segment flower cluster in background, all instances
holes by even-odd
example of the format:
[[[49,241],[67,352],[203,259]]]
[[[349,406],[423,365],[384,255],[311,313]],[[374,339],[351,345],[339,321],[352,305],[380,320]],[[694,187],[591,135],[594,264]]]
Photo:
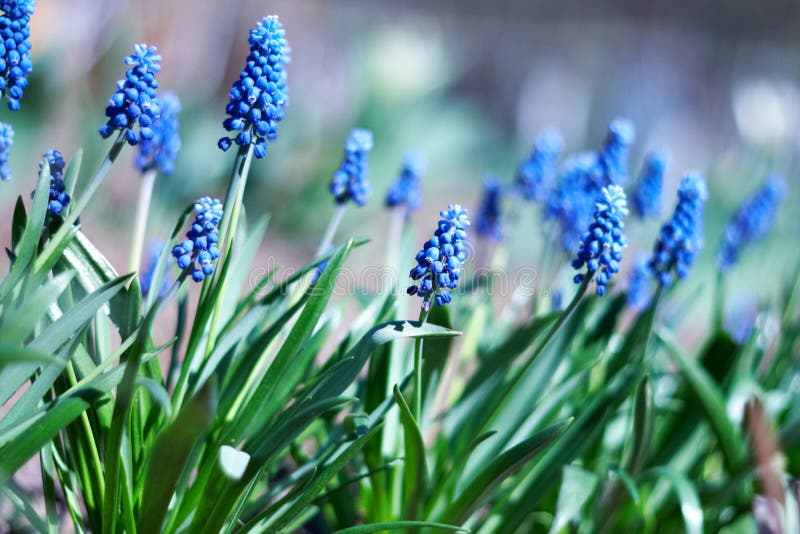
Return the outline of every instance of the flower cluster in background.
[[[655,217],[659,215],[661,210],[661,201],[663,185],[663,180],[667,159],[665,154],[658,151],[654,151],[648,155],[635,188],[631,196],[631,204],[634,214],[641,218]]]
[[[344,157],[339,167],[334,173],[330,185],[330,191],[334,198],[336,203],[341,205],[351,200],[359,206],[364,206],[371,191],[368,169],[368,155],[373,147],[373,137],[370,131],[362,129],[354,129],[347,138],[344,149]]]
[[[139,151],[135,160],[136,166],[143,172],[154,170],[166,175],[174,173],[176,156],[181,146],[178,124],[178,115],[181,109],[180,100],[174,93],[166,92],[158,97],[160,111],[160,115],[152,124],[152,138],[148,139],[143,138],[139,144]]]
[[[420,151],[408,151],[403,158],[401,172],[394,183],[387,192],[385,203],[386,207],[393,208],[399,206],[405,206],[407,213],[411,213],[419,209],[421,203],[420,182],[422,177],[426,171],[426,160],[424,155]]]
[[[33,66],[30,54],[31,46],[30,39],[30,17],[34,14],[35,4],[34,0],[3,0],[0,4],[1,15],[0,16],[0,55],[0,96],[7,96],[7,107],[14,112],[21,107],[20,101],[28,84],[28,76],[32,70]]]
[[[6,181],[12,179],[12,172],[8,163],[9,155],[9,151],[14,142],[14,131],[11,125],[0,122],[0,180]]]

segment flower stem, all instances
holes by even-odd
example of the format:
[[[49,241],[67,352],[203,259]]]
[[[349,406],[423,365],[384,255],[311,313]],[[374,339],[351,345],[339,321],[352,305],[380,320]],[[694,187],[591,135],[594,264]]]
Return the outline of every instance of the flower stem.
[[[414,378],[414,391],[413,414],[421,430],[422,404],[422,361],[423,339],[422,337],[415,339],[413,376]],[[421,325],[425,324],[428,319],[432,302],[436,290],[435,286],[428,294],[423,302],[419,317],[419,321]]]
[[[328,248],[332,243],[337,230],[340,225],[347,207],[346,204],[337,205],[336,210],[330,220],[314,257],[316,258],[321,256],[326,253]]]
[[[129,256],[129,272],[139,271],[141,265],[142,253],[146,231],[150,205],[156,174],[154,169],[147,170],[142,178],[139,192],[134,229],[134,233]]]

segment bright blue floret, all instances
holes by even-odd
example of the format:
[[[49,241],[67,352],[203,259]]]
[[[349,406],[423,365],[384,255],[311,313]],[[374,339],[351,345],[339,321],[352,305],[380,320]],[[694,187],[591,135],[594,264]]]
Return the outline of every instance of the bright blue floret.
[[[652,152],[648,156],[635,189],[631,196],[631,202],[634,214],[641,218],[654,217],[658,216],[661,210],[661,199],[664,173],[666,162],[666,156],[661,152]]]
[[[371,191],[368,173],[368,155],[373,147],[373,137],[370,131],[362,129],[354,129],[348,137],[345,143],[344,157],[340,166],[334,173],[330,186],[330,191],[333,195],[337,204],[344,204],[351,198],[358,206],[364,206]]]
[[[466,242],[467,237],[466,229],[470,224],[467,211],[459,205],[450,205],[447,210],[441,211],[437,229],[431,239],[426,242],[415,258],[417,264],[410,272],[410,276],[414,282],[407,290],[408,295],[418,295],[423,298],[422,309],[428,310],[432,300],[440,307],[450,302],[452,298],[449,291],[457,288],[462,266],[467,259]]]
[[[415,211],[421,206],[420,184],[421,178],[424,174],[426,170],[427,163],[423,154],[417,151],[409,151],[404,156],[401,171],[397,179],[388,191],[385,201],[385,206],[391,208],[404,205],[408,213]]]
[[[43,156],[48,163],[51,177],[50,182],[48,210],[52,215],[60,215],[64,209],[68,206],[71,200],[70,196],[65,191],[65,185],[63,179],[63,175],[66,165],[62,155],[58,150],[53,149],[43,154]],[[42,167],[42,161],[38,166]]]
[[[227,132],[239,132],[230,137],[222,137],[217,144],[225,152],[234,142],[240,146],[254,145],[253,155],[260,160],[265,156],[268,143],[277,137],[277,124],[285,117],[285,107],[288,103],[287,74],[284,67],[290,63],[290,49],[285,37],[285,32],[276,16],[270,16],[262,19],[250,33],[249,39],[250,51],[239,79],[233,85],[229,94],[230,100],[225,110],[229,117],[222,123]]]
[[[143,44],[134,44],[133,49],[134,53],[125,58],[125,64],[131,67],[126,73],[125,79],[117,81],[117,89],[111,98],[105,112],[107,123],[98,130],[103,138],[109,138],[115,131],[124,131],[127,142],[131,145],[135,145],[141,140],[151,140],[154,135],[152,127],[160,112],[156,91],[158,84],[155,76],[161,69],[160,62],[162,58],[157,52],[156,47]],[[139,131],[134,130],[138,123]]]
[[[195,282],[202,282],[206,276],[211,275],[214,271],[214,261],[221,255],[217,243],[219,237],[218,226],[223,215],[223,204],[217,199],[212,199],[208,197],[200,198],[195,204],[194,209],[196,219],[187,235],[187,239],[173,248],[172,254],[177,260],[178,266],[182,269],[186,269],[193,265],[192,277]]]
[[[1,0],[0,5],[2,12],[0,16],[0,80],[0,96],[6,95],[8,100],[7,107],[14,112],[20,108],[20,101],[28,84],[27,76],[32,70],[30,34],[30,20],[35,8],[35,2],[31,0]]]
[[[635,130],[631,121],[623,118],[616,118],[610,123],[603,148],[598,154],[598,164],[600,172],[604,175],[605,184],[625,185],[628,177],[628,157],[629,149],[635,138]]]
[[[140,287],[143,296],[147,296],[150,290],[157,263],[165,244],[164,242],[159,240],[150,244],[148,252],[147,262],[144,268],[140,273]],[[172,285],[172,281],[167,270],[168,265],[165,263],[160,287],[158,293],[158,298],[164,298]]]
[[[515,177],[514,190],[527,201],[544,201],[553,184],[556,174],[556,169],[558,158],[563,147],[563,138],[557,131],[548,129],[542,132],[537,139],[534,145],[530,156],[519,165]]]
[[[181,146],[178,117],[181,107],[178,97],[172,93],[165,93],[159,97],[160,116],[153,123],[151,128],[153,133],[152,139],[142,139],[139,145],[139,151],[135,160],[136,165],[143,173],[154,169],[163,174],[168,175],[174,171],[177,154]]]
[[[490,175],[483,180],[483,195],[476,220],[476,231],[478,235],[494,242],[500,242],[503,238],[503,232],[501,216],[502,192],[502,187],[499,180],[496,176]]]
[[[11,146],[13,145],[15,133],[12,127],[8,124],[0,122],[0,180],[6,181],[12,179],[12,173],[8,161]]]
[[[626,299],[629,307],[638,312],[643,311],[650,303],[652,299],[652,293],[653,279],[649,267],[649,259],[647,253],[639,253],[635,259],[634,266],[629,275]]]
[[[656,242],[648,267],[660,284],[666,286],[686,276],[703,244],[703,207],[707,197],[707,190],[704,179],[699,173],[693,172],[687,174],[682,180],[678,189],[678,201],[672,218],[662,226],[659,237]]]
[[[606,286],[615,273],[619,271],[623,250],[627,245],[627,238],[623,235],[624,224],[623,219],[628,213],[626,198],[623,188],[614,184],[602,189],[601,196],[597,201],[594,216],[594,221],[586,232],[582,235],[578,252],[572,263],[573,268],[578,269],[586,268],[586,272],[575,274],[574,283],[582,283],[587,277],[594,277],[596,284],[596,293],[602,297],[606,292]]]
[[[777,175],[771,175],[765,181],[762,186],[745,201],[723,230],[721,247],[718,256],[718,264],[721,269],[728,269],[736,262],[740,252],[747,244],[758,240],[765,236],[773,225],[778,207],[785,193],[787,186],[785,180]]]

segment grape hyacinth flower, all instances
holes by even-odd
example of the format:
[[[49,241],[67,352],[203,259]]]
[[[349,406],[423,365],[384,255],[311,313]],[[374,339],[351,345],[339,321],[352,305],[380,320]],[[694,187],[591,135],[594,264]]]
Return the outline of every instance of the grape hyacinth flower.
[[[147,296],[151,288],[153,278],[158,261],[165,244],[164,242],[159,240],[152,243],[149,248],[147,262],[144,269],[140,272],[140,286],[142,295]],[[158,291],[158,297],[162,298],[166,296],[172,284],[172,281],[167,271],[167,266],[165,263],[164,268],[163,276],[160,287]]]
[[[547,218],[556,221],[559,229],[560,243],[565,251],[572,253],[584,230],[591,221],[596,199],[600,193],[602,186],[596,173],[596,154],[591,152],[583,152],[570,156],[565,162],[561,177],[557,186],[551,190],[547,200],[546,213]]]
[[[497,243],[502,241],[503,237],[503,233],[501,213],[502,193],[502,187],[498,178],[493,175],[488,175],[483,182],[483,195],[476,220],[476,231],[478,235],[491,241]]]
[[[417,151],[409,151],[404,155],[400,174],[395,182],[388,191],[385,201],[385,207],[392,208],[399,206],[405,206],[407,213],[415,212],[421,206],[420,181],[426,170],[426,161],[424,155]]]
[[[364,206],[371,191],[368,173],[368,155],[373,147],[373,137],[370,131],[362,129],[354,129],[348,137],[345,143],[345,153],[341,164],[334,174],[330,186],[330,190],[337,204],[343,205],[351,198],[358,206]]]
[[[258,159],[264,158],[268,143],[277,137],[277,125],[285,116],[285,107],[288,101],[287,74],[284,67],[290,63],[290,48],[285,38],[285,32],[277,16],[268,16],[259,21],[254,29],[250,30],[249,40],[250,50],[245,67],[229,92],[230,100],[226,108],[227,118],[223,123],[225,130],[234,133],[232,137],[222,137],[218,142],[219,148],[226,152],[234,142],[240,146],[254,145],[253,154]]]
[[[63,179],[63,173],[66,165],[62,155],[58,150],[53,149],[43,154],[43,158],[48,162],[50,174],[50,183],[48,209],[49,213],[56,216],[60,215],[64,209],[68,206],[71,200],[70,196],[65,191],[65,185]],[[38,166],[42,169],[42,161]]]
[[[574,282],[578,284],[583,283],[587,277],[594,277],[596,284],[596,291],[599,296],[605,295],[607,285],[613,275],[619,271],[623,250],[627,245],[627,239],[622,232],[624,228],[623,218],[628,214],[626,197],[623,188],[614,184],[602,189],[601,196],[597,201],[594,216],[594,221],[581,238],[578,252],[571,266],[576,269],[581,269],[585,266],[587,272],[575,274]]]
[[[12,173],[8,161],[11,146],[13,145],[15,136],[13,128],[9,124],[0,122],[0,180],[7,181],[12,178]]]
[[[182,269],[186,269],[193,265],[192,277],[195,282],[202,282],[206,276],[213,274],[214,270],[214,261],[221,255],[217,244],[219,237],[218,226],[223,215],[223,204],[217,199],[212,199],[207,196],[198,200],[193,207],[196,217],[191,230],[186,234],[187,239],[173,248],[172,254],[177,260],[178,266]]]
[[[727,224],[723,230],[721,247],[717,258],[719,267],[724,270],[729,269],[737,260],[741,249],[750,243],[758,240],[765,236],[773,225],[778,207],[785,193],[787,186],[785,180],[777,175],[771,175],[765,181],[762,186],[747,199]]]
[[[646,253],[639,253],[635,259],[633,268],[630,273],[628,280],[628,287],[626,297],[627,306],[636,311],[640,312],[647,308],[652,299],[652,275],[649,268],[649,259]]]
[[[530,156],[519,165],[515,176],[514,191],[527,201],[543,201],[551,187],[555,178],[557,161],[563,146],[563,137],[556,131],[548,128],[540,134],[534,145]]]
[[[133,44],[133,54],[125,58],[125,64],[131,67],[126,73],[125,79],[117,81],[117,89],[111,98],[105,112],[108,121],[98,131],[105,140],[117,131],[123,131],[127,142],[133,146],[141,140],[152,140],[154,133],[152,127],[154,121],[159,117],[160,111],[156,91],[159,86],[155,76],[161,69],[161,56],[157,54],[157,47],[144,44]],[[134,129],[138,123],[139,133]]]
[[[20,101],[28,84],[27,77],[32,70],[30,34],[30,18],[34,12],[35,4],[34,0],[2,0],[0,7],[1,13],[0,20],[0,74],[0,96],[6,95],[8,101],[7,106],[12,112],[20,109]]]
[[[635,129],[632,122],[623,118],[616,118],[610,123],[604,145],[598,155],[597,164],[604,177],[604,185],[625,185],[628,177],[628,155],[630,147],[635,138]]]
[[[634,214],[641,218],[653,217],[658,216],[661,210],[661,199],[663,183],[663,179],[666,163],[666,155],[658,151],[654,151],[648,155],[647,159],[641,173],[636,187],[631,196],[631,202]]]
[[[707,190],[704,179],[698,172],[689,172],[682,180],[678,188],[678,201],[672,218],[662,226],[659,237],[654,247],[654,251],[649,263],[649,269],[661,285],[668,286],[676,280],[686,276],[703,244],[702,231],[703,206],[707,198]]]
[[[423,298],[422,309],[427,312],[432,300],[441,307],[452,300],[449,290],[457,289],[462,264],[466,261],[466,244],[467,236],[466,229],[470,224],[467,211],[457,203],[440,212],[441,217],[434,234],[424,245],[415,258],[417,264],[410,272],[410,276],[414,282],[407,290],[408,295],[418,295]]]
[[[177,154],[181,146],[178,117],[181,107],[178,97],[173,93],[168,92],[159,97],[160,116],[154,121],[151,128],[154,136],[150,139],[142,139],[139,145],[139,151],[135,160],[135,164],[143,173],[154,169],[165,175],[169,175],[174,171]]]

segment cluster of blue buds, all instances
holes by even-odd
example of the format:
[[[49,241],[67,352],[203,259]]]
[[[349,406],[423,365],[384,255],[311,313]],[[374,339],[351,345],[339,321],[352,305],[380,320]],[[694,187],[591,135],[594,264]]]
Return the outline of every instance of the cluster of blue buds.
[[[742,248],[748,244],[761,238],[767,234],[774,223],[777,210],[787,188],[785,180],[777,175],[771,175],[765,181],[761,187],[746,200],[725,227],[722,236],[722,241],[717,260],[720,269],[728,269],[736,262]]]
[[[543,201],[553,184],[556,174],[558,159],[564,144],[562,136],[555,130],[547,129],[540,134],[535,143],[529,157],[520,164],[516,172],[514,184],[514,191],[528,201]]]
[[[483,195],[476,220],[476,232],[480,236],[496,243],[502,241],[503,237],[503,232],[501,212],[502,196],[502,187],[498,178],[493,175],[488,175],[483,182]]]
[[[649,154],[644,165],[637,185],[631,196],[631,202],[634,214],[641,218],[653,217],[658,216],[661,210],[661,199],[663,184],[663,179],[667,158],[663,152],[656,151]]]
[[[639,253],[635,259],[633,268],[630,273],[628,281],[628,287],[626,297],[627,306],[638,312],[645,310],[652,300],[652,276],[649,267],[649,259],[647,253]]]
[[[150,291],[155,271],[157,266],[158,260],[165,245],[165,242],[159,240],[150,244],[148,251],[148,255],[147,262],[144,269],[140,272],[140,286],[142,295],[147,296]],[[166,270],[167,266],[165,263],[163,277],[158,292],[158,297],[162,298],[166,296],[172,283],[171,278]]]
[[[595,172],[597,168],[596,161],[596,154],[592,152],[581,152],[567,158],[558,184],[551,191],[547,199],[546,214],[548,218],[554,220],[558,224],[560,243],[565,251],[572,253],[586,227],[591,221],[596,200],[603,186]]]
[[[50,181],[48,211],[53,215],[60,215],[64,209],[68,206],[71,200],[70,196],[65,191],[65,185],[63,179],[63,174],[66,166],[65,161],[60,151],[53,149],[43,154],[43,158],[49,163]],[[41,170],[42,162],[40,162],[39,166]]]
[[[651,274],[655,276],[660,284],[666,286],[671,284],[676,278],[685,278],[703,244],[702,231],[703,207],[707,197],[707,190],[704,179],[699,173],[689,172],[682,180],[678,189],[678,201],[672,218],[662,226],[659,237],[656,242],[649,266]]]
[[[7,107],[14,112],[20,108],[20,101],[28,84],[27,76],[32,70],[30,34],[30,20],[35,8],[35,2],[31,0],[1,0],[0,5],[1,14],[0,19],[0,96],[6,95],[8,99]]]
[[[161,69],[160,62],[162,58],[157,52],[156,47],[143,44],[134,44],[133,49],[134,53],[125,58],[125,64],[130,66],[124,79],[117,82],[117,89],[111,98],[105,112],[107,123],[99,129],[100,135],[106,140],[116,131],[124,131],[127,142],[131,145],[136,145],[140,139],[151,140],[154,134],[152,127],[160,112],[156,91],[158,87],[156,75]],[[138,134],[134,129],[138,123],[139,129]]]
[[[178,117],[181,107],[178,97],[173,93],[165,93],[159,97],[160,116],[153,123],[151,128],[154,136],[150,139],[142,139],[139,145],[139,151],[135,160],[136,166],[143,172],[156,170],[163,174],[168,175],[174,171],[177,154],[181,146]]]
[[[234,142],[240,146],[254,145],[253,155],[260,160],[266,153],[268,140],[273,141],[277,135],[277,123],[285,117],[284,109],[288,102],[287,74],[284,67],[290,62],[290,49],[285,37],[285,32],[277,16],[270,16],[262,19],[250,32],[249,39],[250,51],[239,79],[233,84],[229,94],[230,100],[226,108],[228,118],[222,123],[227,132],[236,132],[233,137],[222,137],[218,142],[219,148],[226,152]]]
[[[598,155],[597,163],[600,171],[604,176],[604,185],[625,185],[628,177],[628,155],[630,147],[635,139],[635,129],[632,122],[623,118],[616,118],[610,123],[604,145]]]
[[[173,248],[172,254],[177,260],[178,266],[182,269],[186,269],[193,265],[192,277],[195,282],[202,282],[206,276],[211,275],[214,271],[214,261],[221,255],[217,243],[219,236],[218,227],[223,215],[223,204],[217,199],[212,199],[208,197],[200,198],[195,204],[194,209],[196,219],[187,235],[187,239]]]
[[[447,210],[441,211],[437,229],[431,239],[426,242],[415,258],[417,265],[410,271],[410,276],[415,283],[406,290],[409,295],[418,295],[423,298],[422,308],[429,311],[431,300],[435,301],[437,305],[442,306],[450,302],[452,298],[449,291],[457,288],[462,265],[467,259],[466,241],[467,237],[466,229],[470,224],[466,210],[457,204],[448,206]]]
[[[385,201],[385,206],[389,208],[400,206],[405,206],[407,213],[415,211],[421,206],[420,181],[426,170],[427,163],[423,154],[417,151],[409,151],[404,155],[400,174],[395,182],[388,191]]]
[[[602,297],[606,292],[606,286],[615,273],[619,271],[623,251],[627,244],[627,238],[623,235],[624,224],[623,219],[628,213],[626,198],[624,191],[621,186],[611,185],[602,189],[601,195],[596,204],[596,209],[594,213],[594,221],[586,232],[582,235],[578,252],[572,263],[573,268],[578,269],[586,268],[586,272],[575,274],[574,282],[580,284],[588,277],[594,277],[596,284],[596,293]]]
[[[373,147],[373,137],[370,131],[362,129],[354,129],[348,137],[345,143],[344,157],[341,164],[334,174],[330,186],[330,191],[333,195],[337,204],[344,204],[351,198],[358,206],[364,206],[371,191],[368,173],[368,155]]]
[[[0,180],[6,181],[12,179],[12,173],[8,161],[10,152],[10,148],[13,144],[14,140],[14,131],[10,124],[0,122]]]

